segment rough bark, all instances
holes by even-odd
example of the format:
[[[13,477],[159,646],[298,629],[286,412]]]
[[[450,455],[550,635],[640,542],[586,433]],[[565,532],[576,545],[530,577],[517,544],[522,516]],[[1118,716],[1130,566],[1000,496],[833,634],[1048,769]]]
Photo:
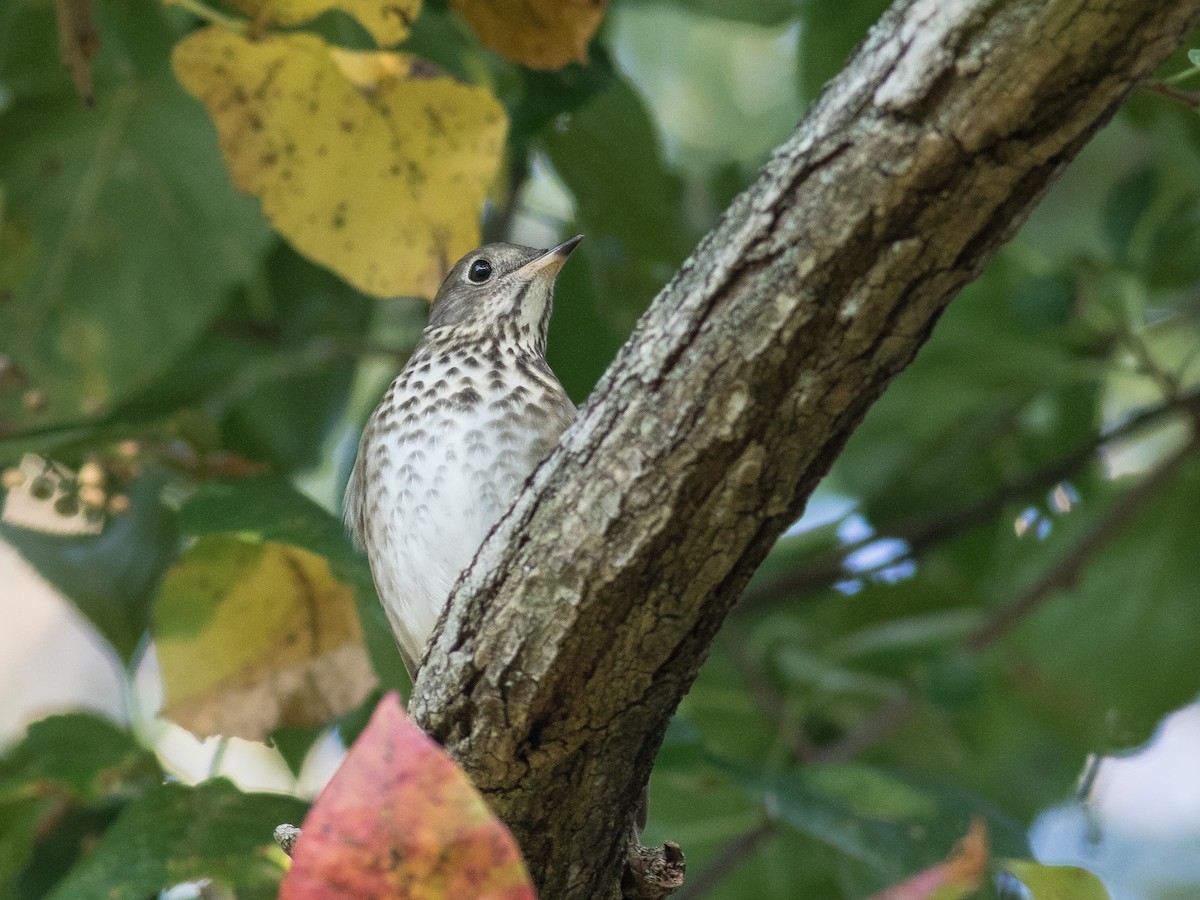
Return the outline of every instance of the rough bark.
[[[461,582],[427,657],[410,707],[419,723],[450,749],[517,835],[544,899],[618,897],[629,822],[669,719],[749,576],[804,503],[872,402],[913,358],[948,302],[1013,232],[1056,176],[1138,81],[1167,56],[1200,17],[1199,0],[900,0],[876,26],[853,60],[656,300],[594,393],[583,414],[490,538]]]

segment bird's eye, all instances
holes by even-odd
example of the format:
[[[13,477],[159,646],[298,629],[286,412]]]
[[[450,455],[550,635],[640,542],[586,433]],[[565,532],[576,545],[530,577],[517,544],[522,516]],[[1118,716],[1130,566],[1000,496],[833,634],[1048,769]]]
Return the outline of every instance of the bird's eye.
[[[468,278],[472,283],[481,284],[488,280],[492,273],[492,267],[490,263],[487,259],[480,258],[473,261],[468,270]]]

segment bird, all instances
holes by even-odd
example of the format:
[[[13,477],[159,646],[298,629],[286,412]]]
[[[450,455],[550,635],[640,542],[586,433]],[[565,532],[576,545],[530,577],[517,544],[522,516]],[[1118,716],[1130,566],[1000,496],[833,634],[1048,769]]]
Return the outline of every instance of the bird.
[[[411,355],[364,426],[344,501],[345,522],[355,544],[366,553],[377,592],[410,677],[414,681],[427,644],[455,582],[541,461],[548,456],[576,415],[576,408],[544,358],[556,276],[583,236],[579,234],[545,251],[511,243],[489,243],[463,257],[450,269],[435,295],[428,321]]]

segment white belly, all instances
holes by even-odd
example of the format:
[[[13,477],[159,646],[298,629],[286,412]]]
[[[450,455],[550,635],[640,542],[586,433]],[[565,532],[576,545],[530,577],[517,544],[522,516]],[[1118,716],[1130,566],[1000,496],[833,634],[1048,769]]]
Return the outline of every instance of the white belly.
[[[434,364],[422,374],[406,369],[367,426],[348,498],[348,511],[357,490],[362,512],[360,538],[367,551],[379,595],[411,674],[415,669],[455,581],[472,560],[491,528],[509,507],[535,467],[557,439],[569,419],[549,417],[530,400],[545,400],[546,384],[529,380],[516,403],[510,395],[523,379],[506,370],[503,390],[492,389],[485,378],[456,373],[447,378],[453,389],[427,398],[422,392],[447,374]],[[447,395],[467,386],[479,399],[471,404],[450,404]],[[393,401],[414,394],[422,399],[404,411]]]

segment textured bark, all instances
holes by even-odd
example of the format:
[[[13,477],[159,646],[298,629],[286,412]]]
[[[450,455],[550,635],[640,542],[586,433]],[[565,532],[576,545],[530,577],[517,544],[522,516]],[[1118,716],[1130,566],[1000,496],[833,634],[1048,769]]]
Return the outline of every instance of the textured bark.
[[[491,536],[461,582],[423,667],[411,706],[417,721],[454,754],[516,833],[546,899],[617,897],[629,823],[670,715],[692,682],[719,626],[774,540],[800,513],[809,494],[872,403],[922,346],[946,304],[1020,224],[1046,188],[1131,89],[1171,52],[1200,17],[1200,0],[901,0],[883,17],[853,60],[654,303],[595,391],[582,416]]]

